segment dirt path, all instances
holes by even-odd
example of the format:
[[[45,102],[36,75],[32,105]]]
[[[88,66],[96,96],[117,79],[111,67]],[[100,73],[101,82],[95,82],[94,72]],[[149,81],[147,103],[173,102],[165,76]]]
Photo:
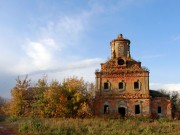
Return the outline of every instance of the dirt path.
[[[10,123],[4,122],[0,122],[0,135],[16,135],[17,133],[17,126]]]

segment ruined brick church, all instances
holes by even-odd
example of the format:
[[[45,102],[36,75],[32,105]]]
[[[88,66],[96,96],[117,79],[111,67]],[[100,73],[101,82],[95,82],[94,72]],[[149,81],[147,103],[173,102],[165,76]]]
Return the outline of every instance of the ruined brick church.
[[[111,52],[111,58],[104,63],[101,63],[101,69],[95,71],[96,79],[96,93],[94,105],[95,115],[99,116],[104,115],[123,116],[150,117],[155,115],[157,116],[171,118],[171,102],[165,97],[154,97],[150,95],[149,84],[149,70],[146,68],[141,66],[141,62],[135,60],[131,58],[130,47],[130,40],[123,38],[122,33],[118,37],[110,42]]]

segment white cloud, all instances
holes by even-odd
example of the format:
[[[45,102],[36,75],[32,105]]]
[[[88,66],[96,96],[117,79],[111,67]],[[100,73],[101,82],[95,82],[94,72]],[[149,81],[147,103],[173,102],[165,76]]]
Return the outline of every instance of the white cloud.
[[[83,11],[79,14],[75,14],[60,16],[56,19],[56,21],[49,20],[46,27],[39,27],[38,29],[40,33],[40,37],[43,38],[48,38],[50,37],[54,39],[58,44],[59,49],[63,49],[64,47],[71,46],[76,46],[79,39],[80,39],[84,36],[84,32],[87,32],[90,28],[91,17],[96,14],[100,12],[101,12],[101,8],[97,7],[92,7],[91,9],[87,11]]]
[[[98,58],[93,58],[95,59],[89,59],[77,61],[73,63],[65,65],[55,69],[45,70],[33,72],[30,74],[29,75],[30,78],[34,80],[37,80],[37,78],[41,78],[43,76],[47,76],[49,81],[51,81],[53,79],[61,81],[61,82],[66,78],[74,76],[83,77],[83,78],[85,81],[94,82],[95,80],[95,70],[100,67],[100,63],[104,61],[103,60]]]
[[[81,40],[84,35],[84,32],[89,29],[89,23],[91,19],[91,16],[96,13],[96,9],[95,11],[92,9],[88,11],[84,11],[80,14],[76,15],[75,14],[67,16],[67,15],[62,16],[58,19],[54,21],[50,20],[48,22],[46,26],[44,27],[39,26],[37,29],[38,36],[34,39],[33,39],[29,37],[28,38],[23,46],[22,44],[22,49],[24,54],[13,68],[10,69],[10,71],[16,74],[35,74],[47,72],[58,72],[62,70],[67,70],[83,68],[90,67],[93,65],[97,65],[97,63],[99,64],[100,59],[96,58],[88,59],[77,58],[76,53],[70,55],[72,59],[67,59],[66,51],[67,51],[71,50],[71,46],[76,47],[80,47],[80,45],[78,41]],[[99,11],[97,8],[97,12]]]
[[[53,59],[52,52],[53,52],[52,49],[54,49],[55,44],[53,39],[47,39],[42,41],[36,42],[34,42],[30,41],[25,48],[25,51],[27,55],[30,60],[29,62],[32,63],[32,64],[35,68],[40,69],[47,68],[52,61],[53,60],[52,57]]]
[[[161,83],[150,83],[150,89],[156,90],[161,89],[172,91],[180,91],[180,83],[171,83],[167,84]]]
[[[95,58],[93,59],[87,59],[79,61],[76,62],[69,65],[67,66],[70,68],[80,68],[92,66],[99,64],[101,64],[99,63],[103,61],[99,58]]]
[[[53,39],[46,39],[36,42],[34,42],[30,40],[29,39],[23,47],[23,48],[25,55],[21,58],[19,63],[17,63],[17,64],[14,69],[13,69],[15,73],[24,74],[37,70],[42,70],[47,69],[51,67],[54,61],[53,58],[54,58],[53,53],[55,51],[56,47],[56,45]]]
[[[53,79],[60,80],[61,82],[66,78],[74,76],[83,77],[84,80],[87,81],[91,82],[95,82],[95,68],[97,68],[97,65],[93,66],[90,66],[85,68],[85,67],[80,69],[78,68],[73,69],[69,69],[65,71],[61,72],[49,73],[45,74],[48,76],[49,80]]]
[[[95,59],[91,59],[79,60],[74,62],[66,63],[66,65],[60,66],[56,68],[53,68],[45,70],[38,70],[34,72],[31,72],[30,75],[46,74],[53,73],[67,72],[73,70],[80,71],[80,70],[94,67],[94,72],[96,68],[100,66],[100,64],[103,60],[99,58],[93,58]],[[72,71],[71,74],[72,76]]]
[[[101,10],[100,6],[96,6],[91,8],[89,10],[85,10],[76,14],[75,13],[69,14],[63,13],[63,16],[53,16],[53,20],[42,20],[45,18],[31,18],[31,20],[27,26],[23,25],[21,30],[18,30],[18,32],[14,32],[12,37],[7,36],[13,31],[11,29],[5,36],[3,32],[3,38],[0,38],[1,46],[0,45],[1,59],[0,57],[1,64],[0,66],[1,72],[6,73],[6,78],[8,72],[8,79],[2,82],[0,79],[2,86],[7,84],[7,88],[4,87],[4,91],[1,91],[2,95],[6,92],[7,93],[12,88],[15,83],[16,76],[20,75],[29,74],[29,77],[34,81],[47,74],[49,79],[53,79],[62,80],[67,77],[74,75],[81,77],[89,81],[93,81],[95,76],[94,77],[94,72],[96,68],[100,66],[101,59],[97,58],[88,58],[88,54],[85,58],[71,49],[75,48],[79,48],[83,45],[81,41],[91,28],[91,21],[95,14],[98,14]],[[82,46],[86,48],[86,43]],[[21,33],[22,31],[26,31],[25,33]],[[3,83],[8,81],[8,84]]]

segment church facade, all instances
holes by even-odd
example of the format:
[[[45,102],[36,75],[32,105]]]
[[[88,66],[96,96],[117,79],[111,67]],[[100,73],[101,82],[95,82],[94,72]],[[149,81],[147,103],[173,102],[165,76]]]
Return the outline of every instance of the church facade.
[[[171,105],[170,100],[164,97],[158,97],[152,98],[150,94],[149,87],[149,70],[146,68],[141,66],[141,62],[135,60],[131,58],[130,47],[130,40],[123,37],[121,33],[118,37],[110,42],[111,52],[111,58],[104,63],[101,63],[101,69],[95,71],[96,79],[96,94],[94,104],[95,115],[99,116],[104,115],[125,116],[150,117],[154,115],[171,118]]]

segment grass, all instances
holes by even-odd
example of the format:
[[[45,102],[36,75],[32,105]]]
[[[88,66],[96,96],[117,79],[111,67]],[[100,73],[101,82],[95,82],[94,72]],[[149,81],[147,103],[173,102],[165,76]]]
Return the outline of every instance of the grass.
[[[31,134],[50,135],[54,135],[58,134],[65,135],[101,135],[120,135],[118,134],[125,135],[147,135],[176,134],[180,134],[179,128],[180,122],[180,121],[174,121],[166,119],[161,118],[163,119],[154,120],[142,118],[135,118],[117,119],[103,118],[81,119],[68,119],[58,118],[48,119],[26,118],[23,118],[19,119],[15,119],[17,120],[12,122],[18,124],[18,130],[19,134]]]

